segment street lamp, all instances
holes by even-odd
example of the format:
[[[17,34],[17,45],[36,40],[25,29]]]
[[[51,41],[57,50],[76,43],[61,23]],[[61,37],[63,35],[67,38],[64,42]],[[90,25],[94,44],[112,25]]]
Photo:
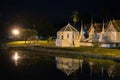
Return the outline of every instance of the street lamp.
[[[19,30],[17,29],[13,29],[12,32],[14,35],[18,35],[19,34]]]
[[[19,30],[17,29],[13,29],[12,32],[13,35],[17,38],[17,37],[19,34]]]

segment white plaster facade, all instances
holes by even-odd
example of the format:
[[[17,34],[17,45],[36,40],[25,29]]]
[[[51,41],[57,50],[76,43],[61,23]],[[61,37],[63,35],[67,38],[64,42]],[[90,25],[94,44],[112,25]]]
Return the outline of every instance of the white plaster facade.
[[[79,39],[79,33],[73,26],[68,23],[68,24],[59,31],[57,33],[56,46],[65,47],[79,47],[80,44]]]
[[[120,20],[112,20],[114,21],[110,21],[106,26],[107,27],[104,27],[104,23],[102,24],[94,23],[96,24],[91,24],[91,25],[88,32],[89,36],[88,38],[85,37],[83,32],[83,28],[81,25],[81,29],[80,33],[71,25],[69,23],[59,31],[57,33],[56,46],[65,47],[72,47],[87,46],[94,46],[93,43],[94,42],[98,42],[100,43],[100,47],[108,47],[108,48],[112,47],[116,47],[116,45],[120,47]]]
[[[112,20],[114,21],[110,21],[108,25],[106,31],[107,36],[108,35],[110,42],[120,42],[120,20]]]

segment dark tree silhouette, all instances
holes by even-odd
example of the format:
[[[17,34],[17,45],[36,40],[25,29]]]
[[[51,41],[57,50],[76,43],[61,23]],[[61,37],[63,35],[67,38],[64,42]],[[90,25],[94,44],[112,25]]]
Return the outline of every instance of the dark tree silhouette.
[[[76,10],[71,13],[73,13],[72,18],[73,18],[74,26],[74,28],[76,24],[79,20],[78,16],[79,12]]]

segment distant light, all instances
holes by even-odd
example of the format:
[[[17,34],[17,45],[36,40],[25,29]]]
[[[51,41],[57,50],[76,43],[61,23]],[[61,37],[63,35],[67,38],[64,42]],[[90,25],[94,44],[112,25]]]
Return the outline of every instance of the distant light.
[[[12,58],[14,60],[16,67],[18,64],[18,60],[20,59],[20,55],[19,57],[18,52],[15,52]]]
[[[19,34],[19,30],[17,29],[13,29],[12,32],[14,35],[18,35]]]
[[[17,52],[16,51],[13,57],[14,60],[16,61],[20,58]]]

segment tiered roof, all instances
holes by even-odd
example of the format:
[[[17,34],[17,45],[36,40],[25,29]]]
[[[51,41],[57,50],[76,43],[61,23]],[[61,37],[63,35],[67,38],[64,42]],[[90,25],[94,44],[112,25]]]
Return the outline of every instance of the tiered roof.
[[[119,31],[120,31],[120,20],[115,20],[111,21],[111,22],[116,30]]]
[[[89,30],[89,33],[93,27],[95,31],[95,32],[100,33],[101,32],[103,27],[103,23],[94,23],[96,24],[92,24]],[[105,29],[107,27],[105,23],[104,26]]]
[[[62,31],[73,31],[77,32],[78,30],[73,27],[69,22],[66,26],[59,30]]]

